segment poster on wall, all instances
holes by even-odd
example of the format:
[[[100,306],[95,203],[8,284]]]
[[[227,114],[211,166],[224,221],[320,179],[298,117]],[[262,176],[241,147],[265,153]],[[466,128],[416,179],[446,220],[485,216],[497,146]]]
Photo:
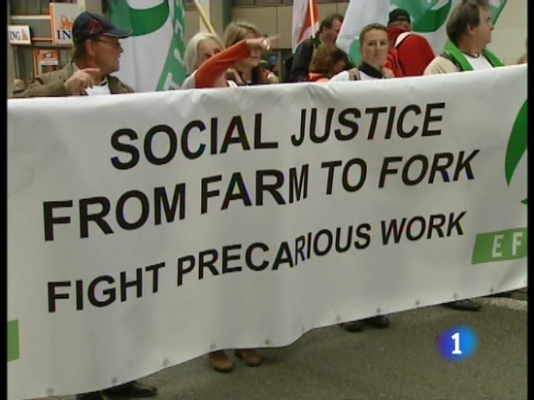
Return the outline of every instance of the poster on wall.
[[[59,65],[59,57],[58,50],[48,49],[44,50],[38,50],[38,60],[39,66],[52,66]]]
[[[75,19],[82,11],[77,4],[50,3],[49,7],[51,24],[52,39],[53,45],[72,45],[72,26]]]
[[[9,43],[13,45],[31,45],[31,38],[30,29],[28,25],[8,25],[8,33]]]

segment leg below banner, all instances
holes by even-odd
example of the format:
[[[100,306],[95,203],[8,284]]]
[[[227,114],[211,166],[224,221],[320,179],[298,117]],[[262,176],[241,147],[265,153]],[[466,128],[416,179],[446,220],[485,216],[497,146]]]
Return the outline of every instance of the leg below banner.
[[[452,309],[464,311],[478,311],[481,309],[481,305],[477,303],[476,303],[469,299],[464,299],[466,300],[462,300],[441,304],[444,306]]]
[[[243,361],[244,364],[248,366],[253,367],[260,365],[261,361],[261,358],[259,354],[256,350],[252,349],[237,349],[239,350],[235,350],[235,356]]]
[[[228,372],[232,371],[233,367],[233,363],[228,357],[222,349],[218,351],[210,352],[208,356],[209,362],[211,366],[215,371],[222,372]]]
[[[148,397],[152,397],[157,394],[157,390],[155,387],[143,384],[136,381],[131,381],[124,384],[109,388],[102,391],[106,396],[111,397],[133,397],[137,398]]]
[[[389,327],[390,323],[389,319],[385,316],[374,316],[376,317],[371,317],[360,320],[350,321],[339,325],[346,331],[351,332],[359,332],[363,330],[366,324],[375,328],[383,329]]]
[[[77,394],[75,397],[76,400],[104,400],[104,398],[99,390],[95,392],[92,392],[80,394]]]
[[[377,328],[381,329],[389,327],[390,323],[388,318],[385,316],[374,316],[376,317],[372,317],[364,319],[363,322],[375,328]]]

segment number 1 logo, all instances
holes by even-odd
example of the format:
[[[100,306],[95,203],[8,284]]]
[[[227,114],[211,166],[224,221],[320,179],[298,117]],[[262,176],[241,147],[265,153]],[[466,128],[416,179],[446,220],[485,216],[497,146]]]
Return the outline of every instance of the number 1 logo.
[[[471,327],[465,326],[458,326],[441,333],[438,337],[437,344],[437,350],[444,360],[453,362],[464,361],[472,357],[476,353],[478,342],[475,331]]]

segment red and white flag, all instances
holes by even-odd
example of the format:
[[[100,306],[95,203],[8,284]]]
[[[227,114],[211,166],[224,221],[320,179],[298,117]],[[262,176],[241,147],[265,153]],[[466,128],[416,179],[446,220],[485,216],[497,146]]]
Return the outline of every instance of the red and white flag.
[[[299,44],[304,40],[310,37],[318,30],[319,24],[319,17],[318,13],[317,0],[294,0],[293,4],[292,27],[292,51],[294,52]]]

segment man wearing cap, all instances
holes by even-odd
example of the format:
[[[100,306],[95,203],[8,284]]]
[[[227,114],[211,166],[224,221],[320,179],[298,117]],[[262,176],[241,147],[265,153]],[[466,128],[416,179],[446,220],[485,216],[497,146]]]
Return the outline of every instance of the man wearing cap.
[[[118,71],[120,67],[119,61],[120,55],[123,51],[119,40],[131,36],[131,31],[116,28],[112,23],[101,16],[87,12],[83,12],[75,19],[72,30],[74,44],[73,48],[72,59],[63,69],[37,76],[26,90],[14,96],[19,98],[69,96],[132,93],[133,89],[110,74]]]
[[[120,55],[123,51],[119,40],[131,36],[131,31],[116,28],[112,23],[101,16],[87,12],[83,12],[75,19],[72,30],[74,46],[73,45],[72,61],[61,70],[48,73],[36,77],[30,86],[22,93],[16,96],[20,98],[89,95],[99,95],[129,93],[133,93],[133,89],[115,77],[110,75],[120,69],[119,61]],[[131,381],[126,383],[100,391],[85,393],[76,395],[76,400],[104,400],[103,394],[109,397],[131,398],[136,397],[151,397],[157,395],[157,388],[142,384],[136,381]]]
[[[438,74],[489,69],[504,65],[501,60],[485,48],[491,42],[491,33],[494,28],[489,10],[489,0],[464,0],[454,8],[447,22],[446,31],[449,39],[442,54],[436,57],[425,69],[424,75]],[[481,305],[469,299],[442,304],[450,308],[466,311],[477,311],[481,309]]]
[[[411,76],[419,76],[423,75],[425,69],[434,58],[433,50],[427,40],[423,37],[412,32],[411,19],[409,14],[403,9],[398,8],[390,12],[388,24],[388,36],[390,49],[396,49],[395,61],[390,57],[395,53],[390,50],[390,55],[388,59],[392,65],[386,62],[386,66],[394,71],[396,77]]]

